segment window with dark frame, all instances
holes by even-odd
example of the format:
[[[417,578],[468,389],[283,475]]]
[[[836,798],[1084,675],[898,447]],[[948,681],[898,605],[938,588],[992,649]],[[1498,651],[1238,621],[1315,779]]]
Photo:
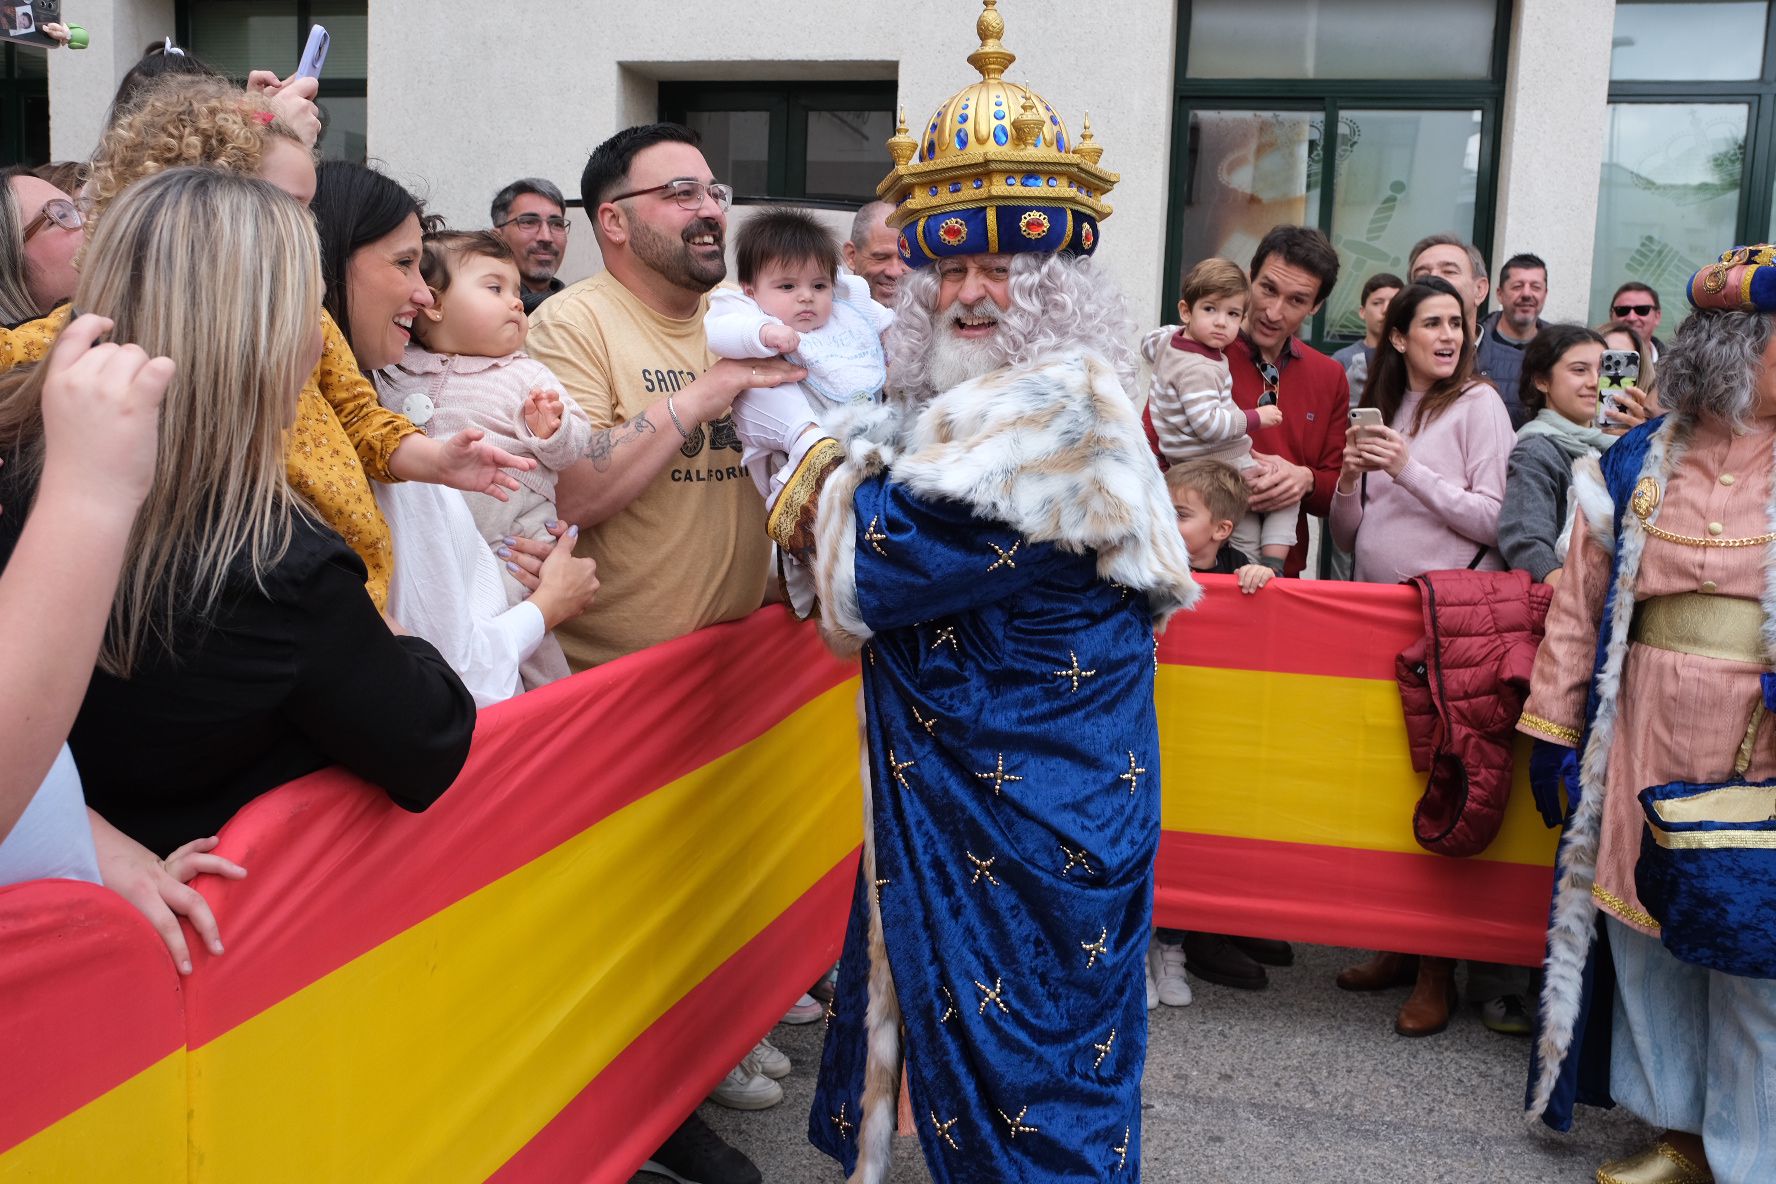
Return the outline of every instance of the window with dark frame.
[[[0,166],[45,164],[49,162],[50,148],[47,50],[0,42]]]
[[[661,82],[659,92],[660,118],[689,125],[703,136],[703,151],[716,177],[734,185],[737,200],[791,200],[853,207],[875,198],[876,187],[893,166],[884,144],[894,133],[895,82],[689,83]]]
[[[1609,300],[1622,283],[1636,280],[1657,290],[1666,311],[1682,304],[1682,289],[1692,274],[1728,246],[1776,238],[1776,22],[1765,0],[1617,0],[1612,40],[1609,104],[1594,242],[1590,314],[1593,324],[1610,318]],[[1668,311],[1665,332],[1680,318]]]
[[[368,18],[368,0],[178,0],[175,11],[175,41],[207,64],[242,83],[251,69],[268,69],[284,77],[297,66],[312,24],[326,26],[331,44],[320,77],[317,101],[325,125],[319,148],[323,157],[362,163],[366,158]]]
[[[1312,224],[1329,234],[1341,257],[1340,282],[1302,335],[1328,347],[1363,336],[1357,300],[1366,277],[1382,270],[1404,274],[1409,247],[1424,235],[1448,231],[1470,238],[1490,260],[1502,104],[1510,24],[1510,0],[1293,0],[1180,0],[1171,183],[1161,308],[1173,308],[1184,266],[1218,254],[1246,266],[1262,234],[1278,223]]]

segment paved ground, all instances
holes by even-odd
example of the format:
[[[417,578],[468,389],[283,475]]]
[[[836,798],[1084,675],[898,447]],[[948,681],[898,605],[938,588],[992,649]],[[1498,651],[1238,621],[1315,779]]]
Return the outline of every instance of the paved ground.
[[[1623,1113],[1582,1110],[1573,1136],[1529,1132],[1520,1116],[1528,1043],[1488,1033],[1470,1007],[1440,1036],[1411,1041],[1394,1036],[1390,1023],[1405,989],[1364,996],[1340,992],[1330,982],[1337,970],[1363,956],[1355,951],[1299,946],[1296,967],[1272,972],[1272,986],[1261,993],[1236,992],[1195,982],[1196,1000],[1191,1007],[1153,1012],[1146,1079],[1143,1178],[1151,1184],[1541,1184],[1585,1184],[1603,1159],[1640,1149],[1652,1134]],[[808,1146],[804,1134],[823,1026],[778,1027],[772,1038],[795,1062],[783,1103],[769,1112],[742,1114],[706,1104],[702,1117],[758,1163],[767,1184],[839,1184],[837,1167]],[[894,1184],[928,1184],[916,1139],[897,1139]],[[632,1184],[665,1184],[663,1178],[639,1173]]]

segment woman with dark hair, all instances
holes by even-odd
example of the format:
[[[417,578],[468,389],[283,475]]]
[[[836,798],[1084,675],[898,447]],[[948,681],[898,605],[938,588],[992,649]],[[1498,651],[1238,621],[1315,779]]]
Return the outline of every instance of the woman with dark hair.
[[[1464,568],[1499,571],[1504,565],[1498,551],[1498,522],[1513,437],[1509,413],[1495,390],[1472,377],[1474,346],[1460,295],[1445,280],[1430,276],[1403,289],[1391,300],[1361,406],[1380,409],[1382,425],[1349,429],[1330,518],[1334,542],[1352,553],[1356,581],[1395,583],[1432,571]],[[1456,997],[1453,959],[1383,952],[1337,976],[1341,989],[1365,991],[1413,982],[1414,990],[1396,1016],[1395,1029],[1402,1036],[1429,1036],[1446,1028]],[[1504,1030],[1526,1030],[1520,995],[1523,975],[1477,963],[1469,985],[1489,1025]]]
[[[420,483],[376,486],[375,493],[392,538],[395,562],[387,610],[402,626],[435,643],[483,707],[523,691],[519,668],[553,627],[585,610],[597,589],[593,561],[572,556],[578,528],[564,527],[553,545],[515,538],[500,550],[508,570],[533,591],[529,599],[509,608],[498,561],[482,539],[468,505],[457,491]],[[320,234],[325,307],[344,333],[351,354],[337,362],[372,373],[400,362],[414,322],[435,300],[421,273],[422,206],[403,186],[375,170],[341,161],[320,166],[312,208]]]
[[[1767,703],[1776,584],[1776,500],[1776,249],[1763,245],[1733,250],[1694,276],[1687,291],[1694,310],[1661,358],[1661,399],[1670,413],[1619,438],[1599,460],[1581,460],[1572,482],[1579,510],[1518,730],[1565,750],[1569,802],[1555,875],[1538,1038],[1526,1108],[1554,1129],[1569,1129],[1575,1101],[1620,1106],[1662,1133],[1654,1147],[1598,1170],[1599,1181],[1762,1183],[1776,1177],[1776,979],[1769,851],[1776,828],[1776,736]]]
[[[1499,547],[1509,567],[1526,571],[1538,582],[1558,583],[1568,540],[1568,494],[1574,461],[1605,451],[1626,428],[1611,431],[1593,426],[1604,338],[1597,332],[1577,324],[1555,324],[1542,329],[1524,350],[1519,399],[1532,417],[1520,430],[1510,457],[1505,497],[1499,520]]]

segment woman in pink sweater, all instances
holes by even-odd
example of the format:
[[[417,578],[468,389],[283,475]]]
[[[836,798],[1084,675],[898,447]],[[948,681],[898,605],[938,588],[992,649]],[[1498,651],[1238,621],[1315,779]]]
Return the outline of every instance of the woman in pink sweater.
[[[1383,328],[1383,338],[1360,406],[1380,408],[1385,426],[1350,430],[1330,516],[1333,538],[1341,548],[1354,552],[1354,578],[1360,581],[1394,583],[1434,570],[1469,568],[1500,571],[1505,566],[1497,549],[1497,525],[1514,438],[1508,412],[1494,389],[1470,378],[1474,349],[1459,297],[1446,282],[1433,278],[1414,283],[1393,297]]]
[[[1332,536],[1341,548],[1354,552],[1354,576],[1357,581],[1395,583],[1430,571],[1463,568],[1504,570],[1497,544],[1497,526],[1514,438],[1509,414],[1494,388],[1471,378],[1474,347],[1461,300],[1449,283],[1434,277],[1408,285],[1391,301],[1361,406],[1380,408],[1385,426],[1350,429],[1331,511]],[[1456,999],[1453,960],[1385,952],[1338,975],[1340,988],[1362,992],[1411,983],[1415,988],[1396,1016],[1395,1029],[1402,1036],[1429,1036],[1446,1028]],[[1470,968],[1469,987],[1489,1027],[1508,1032],[1521,1024],[1527,977],[1511,968],[1475,963]]]

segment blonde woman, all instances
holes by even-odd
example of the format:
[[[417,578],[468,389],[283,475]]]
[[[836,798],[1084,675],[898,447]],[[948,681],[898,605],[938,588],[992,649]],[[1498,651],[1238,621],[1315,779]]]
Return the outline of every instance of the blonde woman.
[[[102,875],[155,921],[183,970],[190,969],[173,912],[189,914],[214,953],[221,949],[205,907],[184,882],[200,871],[241,874],[208,852],[218,827],[250,799],[293,778],[337,762],[380,786],[404,809],[423,810],[451,784],[466,756],[476,714],[469,694],[430,644],[391,632],[363,591],[364,565],[287,481],[285,435],[296,416],[301,388],[321,351],[321,282],[314,226],[304,210],[266,182],[207,168],[181,168],[142,181],[117,199],[90,243],[75,298],[79,307],[112,320],[114,336],[172,360],[176,370],[164,396],[153,477],[127,548],[98,663],[69,740],[93,817]],[[0,379],[0,505],[29,505],[44,466],[43,367]],[[21,515],[0,514],[0,559],[11,557]]]
[[[428,481],[500,497],[518,484],[502,467],[530,468],[535,462],[512,456],[482,441],[478,432],[442,444],[428,439],[403,417],[383,409],[332,319],[321,313],[322,354],[303,391],[288,450],[289,481],[362,558],[368,571],[367,587],[378,608],[385,607],[393,557],[388,529],[371,493],[369,481]],[[93,235],[113,201],[133,184],[166,168],[205,163],[269,181],[306,206],[315,187],[314,157],[297,132],[281,121],[265,99],[249,95],[221,80],[181,77],[164,81],[140,96],[107,132],[89,168],[87,232]],[[66,313],[46,318],[43,333],[12,345],[13,361],[41,358],[49,335],[59,329]],[[0,370],[9,364],[7,348],[0,342]]]

